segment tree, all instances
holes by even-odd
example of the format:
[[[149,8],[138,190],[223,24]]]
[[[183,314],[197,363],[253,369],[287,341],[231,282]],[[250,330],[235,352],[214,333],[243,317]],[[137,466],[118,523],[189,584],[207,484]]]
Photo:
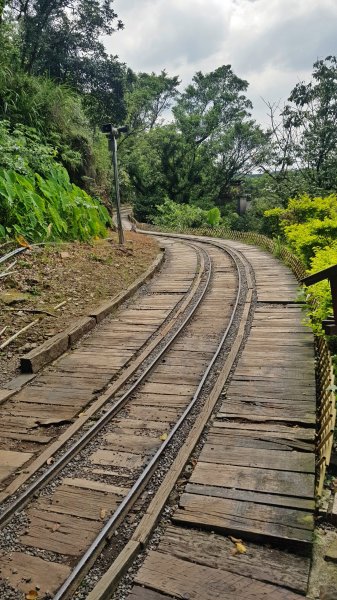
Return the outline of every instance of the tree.
[[[71,74],[71,79],[73,86],[83,94],[83,101],[91,121],[93,125],[99,125],[107,122],[111,122],[117,125],[121,124],[126,120],[127,114],[127,109],[125,99],[126,75],[126,70],[125,65],[119,62],[115,56],[94,56],[92,57],[83,57],[78,66]]]
[[[9,0],[7,3],[12,16],[18,21],[21,33],[21,64],[26,73],[48,74],[52,77],[64,82],[73,68],[76,61],[80,61],[82,56],[104,54],[104,47],[99,39],[102,34],[110,34],[114,31],[124,26],[113,9],[113,0]]]
[[[314,63],[313,70],[313,80],[306,85],[302,83],[297,84],[290,94],[289,101],[293,104],[285,106],[286,127],[292,127],[301,133],[299,141],[295,146],[295,152],[313,185],[321,189],[327,189],[335,187],[337,182],[337,175],[336,171],[337,163],[337,57],[329,56],[324,60],[320,60]]]
[[[126,123],[129,128],[128,133],[122,137],[119,143],[121,168],[125,170],[128,180],[134,188],[136,199],[135,207],[138,218],[144,220],[156,211],[155,206],[161,203],[167,193],[168,185],[167,181],[168,175],[163,164],[163,156],[167,147],[168,139],[172,140],[172,128],[162,125],[163,116],[170,107],[178,93],[179,80],[177,76],[169,77],[164,70],[159,75],[143,73],[136,74],[129,68],[126,73],[125,86],[125,101],[127,112]],[[127,193],[130,199],[130,186]]]
[[[193,83],[186,88],[173,109],[177,127],[185,139],[188,156],[189,173],[185,187],[185,196],[197,201],[204,197],[222,206],[229,193],[230,187],[235,180],[253,169],[261,161],[261,152],[265,143],[263,132],[250,118],[251,103],[245,95],[248,83],[235,75],[229,65],[224,65],[205,75],[199,71],[193,78]]]
[[[248,82],[237,77],[233,72],[230,65],[224,65],[207,74],[198,71],[193,78],[193,83],[189,85],[179,98],[173,110],[177,125],[188,141],[191,141],[198,145],[210,138],[214,134],[224,133],[230,125],[241,120],[249,115],[249,111],[253,106],[244,94],[248,87]]]
[[[168,198],[176,202],[186,204],[195,204],[208,209],[217,204],[222,207],[230,194],[232,183],[252,170],[260,162],[265,143],[264,133],[249,117],[248,108],[252,105],[242,92],[248,85],[233,74],[230,67],[226,66],[206,75],[197,72],[192,84],[180,96],[175,94],[175,103],[172,111],[176,120],[172,123],[162,126],[153,116],[157,115],[157,101],[146,113],[147,117],[135,121],[135,128],[143,132],[126,144],[128,151],[123,154],[130,178],[134,183],[137,191],[136,210],[144,218],[151,218],[155,213],[155,207]]]
[[[0,0],[0,25],[3,19],[3,14],[5,6],[5,4],[6,0]]]
[[[178,93],[179,79],[177,76],[169,77],[164,69],[158,76],[154,73],[135,73],[129,68],[126,75],[126,85],[125,100],[127,111],[127,122],[132,136],[151,130],[157,125],[161,123],[161,119],[163,115],[171,106]]]
[[[271,126],[270,130],[271,150],[268,163],[264,165],[264,170],[269,173],[272,178],[280,196],[285,200],[290,197],[306,192],[312,195],[323,194],[336,190],[337,184],[337,58],[329,55],[326,59],[315,62],[313,66],[312,80],[308,83],[300,82],[292,90],[287,103],[282,108],[269,104]]]

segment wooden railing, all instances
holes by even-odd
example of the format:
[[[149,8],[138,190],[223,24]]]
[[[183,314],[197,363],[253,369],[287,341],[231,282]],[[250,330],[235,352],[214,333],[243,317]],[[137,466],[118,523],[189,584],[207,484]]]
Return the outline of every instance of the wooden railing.
[[[318,337],[316,341],[317,371],[317,380],[319,395],[318,418],[317,445],[316,447],[318,456],[317,463],[318,474],[317,475],[317,495],[321,496],[323,488],[326,470],[330,463],[334,439],[334,432],[336,424],[336,414],[335,379],[333,365],[331,356],[325,337]]]
[[[334,433],[336,425],[336,411],[335,380],[332,359],[326,339],[322,336],[315,336],[317,394],[318,410],[316,443],[317,459],[316,463],[317,467],[316,492],[319,497],[322,493],[327,468],[330,463],[334,439]],[[306,266],[278,240],[274,240],[256,232],[246,232],[234,231],[219,227],[215,229],[207,228],[193,229],[189,228],[175,229],[159,227],[136,222],[131,216],[131,219],[140,230],[159,230],[165,233],[173,232],[177,233],[235,240],[244,243],[256,245],[274,254],[290,267],[300,284],[306,277]],[[309,299],[309,304],[314,301]]]

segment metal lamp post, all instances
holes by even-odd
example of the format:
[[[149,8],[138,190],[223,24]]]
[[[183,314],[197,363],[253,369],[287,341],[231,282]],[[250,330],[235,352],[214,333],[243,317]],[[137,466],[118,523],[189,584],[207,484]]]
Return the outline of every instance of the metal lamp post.
[[[117,139],[121,133],[125,133],[129,130],[127,126],[118,127],[118,128],[113,127],[111,123],[102,125],[102,132],[106,134],[108,138],[109,142],[109,147],[112,154],[112,160],[114,171],[114,179],[116,199],[117,225],[118,230],[119,244],[123,245],[125,240],[124,239],[124,234],[121,215],[121,204],[120,199],[119,178],[118,173],[117,150]]]

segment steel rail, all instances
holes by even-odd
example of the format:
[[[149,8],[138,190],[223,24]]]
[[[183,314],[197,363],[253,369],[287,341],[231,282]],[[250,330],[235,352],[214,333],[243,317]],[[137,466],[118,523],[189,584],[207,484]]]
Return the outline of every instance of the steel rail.
[[[175,306],[169,315],[159,326],[142,348],[136,358],[132,357],[124,366],[121,370],[120,373],[97,398],[86,411],[88,414],[84,421],[81,419],[81,423],[79,427],[75,427],[71,426],[63,435],[51,444],[51,453],[49,450],[44,462],[40,462],[40,455],[33,461],[33,465],[37,460],[38,466],[32,471],[29,470],[29,477],[25,478],[21,483],[12,493],[8,493],[8,489],[12,488],[12,482],[0,492],[0,498],[4,501],[9,501],[10,497],[15,495],[26,482],[38,473],[50,457],[61,451],[64,447],[75,434],[84,427],[87,422],[102,409],[111,398],[127,385],[129,378],[134,377],[143,364],[156,352],[159,346],[166,338],[168,339],[175,327],[176,319],[181,317],[185,312],[200,288],[205,272],[205,260],[203,254],[205,254],[200,248],[189,243],[187,244],[197,251],[198,261],[198,269],[189,288],[182,298]],[[71,434],[67,435],[68,430],[73,430]]]
[[[79,579],[86,574],[95,561],[107,541],[125,517],[128,511],[133,505],[138,498],[154,472],[156,465],[175,435],[187,418],[196,404],[199,398],[208,376],[222,349],[230,330],[239,305],[242,287],[242,280],[238,260],[238,255],[227,248],[221,247],[222,250],[231,256],[237,270],[238,276],[238,288],[235,302],[230,320],[214,354],[205,371],[195,393],[192,399],[168,435],[168,436],[146,466],[128,493],[87,550],[76,565],[63,584],[54,596],[52,600],[66,600],[77,588],[79,583]]]
[[[159,361],[189,322],[203,299],[205,294],[209,287],[212,273],[212,264],[209,260],[209,268],[203,291],[197,301],[189,311],[177,330],[148,365],[144,371],[129,388],[97,422],[89,429],[43,473],[16,498],[0,516],[0,528],[2,529],[11,519],[17,511],[27,505],[36,492],[47,485],[71,459],[83,449],[99,432],[124,406],[129,398]],[[108,402],[115,394],[115,392],[105,400]],[[204,251],[208,257],[210,256]]]

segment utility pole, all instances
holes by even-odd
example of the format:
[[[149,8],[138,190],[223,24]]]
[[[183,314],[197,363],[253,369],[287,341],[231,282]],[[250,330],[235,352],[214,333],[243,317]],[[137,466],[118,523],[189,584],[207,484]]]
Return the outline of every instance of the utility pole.
[[[109,148],[112,154],[112,160],[114,172],[114,178],[116,201],[117,223],[119,242],[119,244],[123,245],[125,240],[124,239],[124,234],[121,215],[120,188],[119,190],[118,162],[117,159],[117,139],[121,133],[125,133],[129,130],[127,126],[118,127],[118,128],[113,127],[111,123],[102,125],[102,132],[106,134],[108,138],[109,142]]]

